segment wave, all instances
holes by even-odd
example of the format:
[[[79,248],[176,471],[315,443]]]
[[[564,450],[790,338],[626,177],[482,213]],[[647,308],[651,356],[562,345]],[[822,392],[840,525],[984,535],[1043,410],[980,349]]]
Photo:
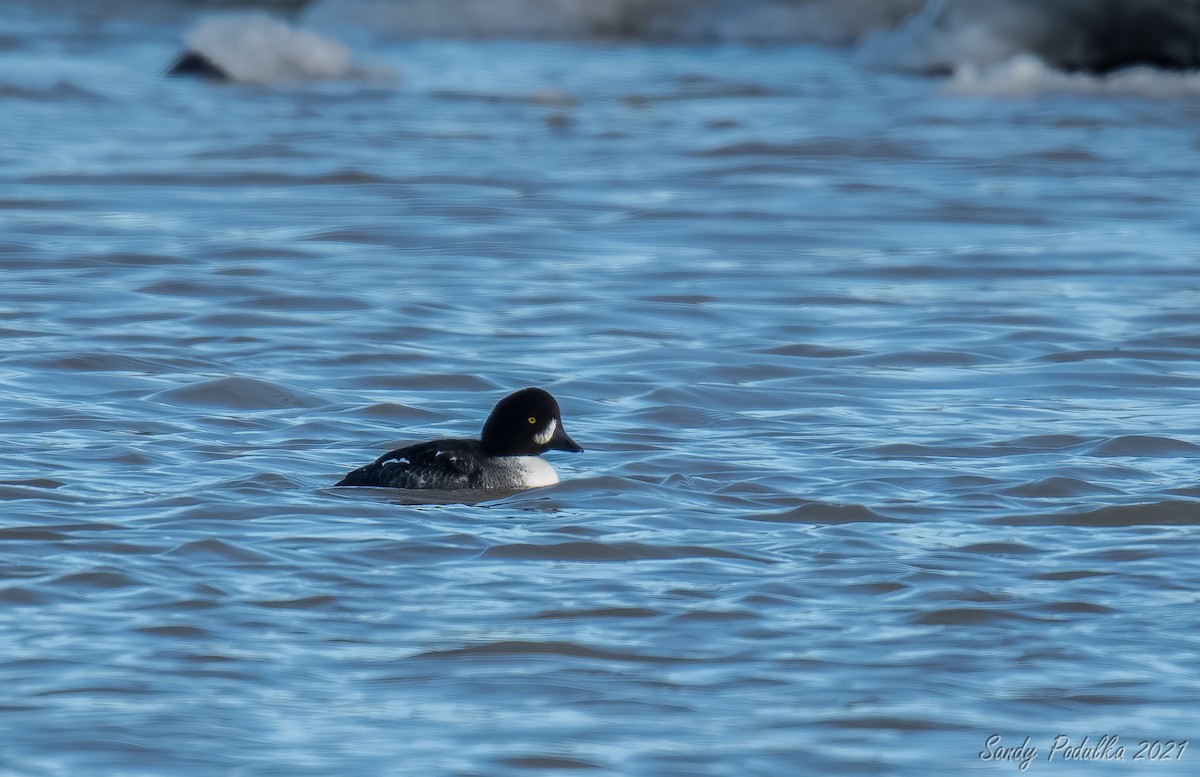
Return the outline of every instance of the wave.
[[[384,74],[380,71],[374,72],[356,63],[349,48],[341,43],[308,30],[295,27],[264,13],[214,14],[199,21],[185,36],[186,49],[170,68],[170,74],[199,76],[246,83],[269,84],[298,81],[335,80]]]
[[[989,97],[1018,97],[1034,95],[1090,95],[1131,96],[1166,99],[1200,95],[1200,72],[1169,72],[1145,66],[1134,67],[1105,76],[1098,76],[1057,70],[1031,55],[1018,55],[1012,59],[989,67],[980,68],[968,65],[956,68],[947,85],[947,91],[957,94]]]
[[[1165,70],[1194,70],[1200,67],[1200,0],[929,0],[924,9],[894,30],[879,33],[864,44],[864,54],[875,64],[908,71],[936,74],[955,74],[964,69],[978,74],[1008,63],[1028,76],[1028,62],[1035,59],[1053,71],[1104,76],[1129,68],[1144,67]]]

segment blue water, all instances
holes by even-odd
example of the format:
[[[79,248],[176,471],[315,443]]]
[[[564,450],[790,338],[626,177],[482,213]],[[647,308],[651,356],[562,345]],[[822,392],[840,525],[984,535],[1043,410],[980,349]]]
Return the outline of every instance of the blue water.
[[[865,66],[853,49],[601,41],[358,41],[355,53],[376,75],[337,81],[224,85],[160,77],[200,9],[156,10],[129,3],[105,18],[17,3],[0,12],[12,32],[0,41],[0,430],[0,775],[949,775],[1020,772],[1013,761],[981,760],[989,735],[1039,748],[1026,773],[1193,775],[1200,743],[1157,761],[1135,760],[1140,742],[1197,740],[1200,571],[1200,311],[1200,192],[1195,185],[1197,99],[1084,88],[1002,96]],[[497,398],[527,384],[552,390],[582,454],[548,453],[562,484],[476,504],[417,504],[405,493],[330,487],[346,472],[407,441],[475,433]],[[1056,734],[1075,744],[1118,736],[1123,761],[1048,760]]]

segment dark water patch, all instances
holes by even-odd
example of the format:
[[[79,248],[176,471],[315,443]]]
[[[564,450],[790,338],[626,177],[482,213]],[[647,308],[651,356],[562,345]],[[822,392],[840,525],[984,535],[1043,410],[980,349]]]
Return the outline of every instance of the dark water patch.
[[[531,617],[535,620],[572,620],[579,619],[584,620],[618,618],[656,618],[665,614],[662,610],[639,607],[604,607],[586,610],[546,610]]]
[[[80,501],[78,497],[72,494],[36,486],[14,485],[0,485],[0,501],[39,500],[54,503],[76,503]],[[3,529],[0,529],[0,539],[4,538]]]
[[[761,616],[756,613],[743,610],[698,610],[673,616],[670,620],[675,623],[701,622],[706,623],[712,622],[721,623],[736,621],[758,620]]]
[[[348,296],[330,295],[271,294],[239,300],[236,304],[243,307],[260,309],[316,312],[333,311],[349,311],[370,310],[370,304],[360,299]]]
[[[1161,554],[1161,550],[1153,547],[1115,547],[1106,549],[1088,552],[1080,554],[1081,557],[1091,561],[1110,562],[1119,564],[1145,561],[1158,558]]]
[[[394,229],[370,225],[358,226],[360,227],[325,230],[304,236],[304,240],[311,242],[339,244],[395,247],[397,241]]]
[[[1151,456],[1174,457],[1194,457],[1200,455],[1200,445],[1174,438],[1151,435],[1125,435],[1108,439],[1093,447],[1089,452],[1091,456],[1123,456],[1140,457]]]
[[[105,540],[81,540],[75,544],[79,550],[90,553],[123,556],[138,556],[156,553],[163,551],[162,546],[142,543],[109,541]]]
[[[114,252],[97,253],[85,255],[82,259],[88,264],[107,265],[112,266],[134,268],[157,267],[178,267],[198,264],[199,260],[186,254],[168,253],[152,253],[132,251],[112,251]]]
[[[28,704],[17,704],[0,702],[0,713],[7,712],[18,712],[20,713],[33,711],[38,709],[38,705]]]
[[[187,182],[190,187],[232,188],[249,187],[303,187],[307,186],[334,187],[390,183],[390,179],[365,171],[348,169],[315,174],[244,170],[233,172],[204,172],[190,171]],[[84,173],[69,175],[51,173],[32,175],[23,179],[25,183],[37,184],[89,186],[102,185],[152,187],[171,187],[180,185],[179,173],[160,173],[125,171],[120,173]]]
[[[900,367],[906,369],[915,369],[927,367],[958,367],[973,366],[1002,361],[997,357],[981,353],[965,351],[931,350],[905,350],[882,353],[867,354],[855,360],[860,363],[878,367]]]
[[[1092,442],[1095,439],[1077,435],[1063,434],[1041,434],[1020,437],[1012,440],[998,443],[996,447],[1027,452],[1050,451],[1063,451]]]
[[[528,93],[509,93],[453,90],[436,90],[428,95],[434,99],[473,102],[474,101],[490,103],[560,107],[578,107],[580,101],[569,94],[556,90],[544,90]]]
[[[608,543],[584,541],[577,541],[544,545],[517,543],[489,547],[481,555],[486,558],[497,559],[567,561],[639,561],[673,559],[723,559],[770,564],[775,562],[771,559],[752,556],[726,549],[684,545],[659,546],[633,542]]]
[[[105,96],[68,81],[60,80],[48,85],[28,86],[13,84],[0,84],[0,99],[46,101],[54,102],[61,101],[82,101],[90,103],[99,103],[107,100]]]
[[[289,599],[261,600],[250,601],[251,605],[271,609],[295,609],[299,610],[324,609],[338,601],[338,597],[326,594]]]
[[[1096,439],[1077,435],[1062,434],[1058,435],[1037,435],[979,445],[968,445],[954,444],[949,441],[935,444],[909,443],[896,443],[878,446],[871,450],[878,456],[909,459],[946,458],[979,459],[1009,457],[1019,453],[1087,453],[1094,449]]]
[[[120,571],[97,570],[75,573],[63,576],[52,581],[52,585],[83,590],[94,590],[115,589],[143,585],[142,582]]]
[[[0,485],[25,486],[41,489],[56,489],[67,485],[65,482],[48,478],[32,478],[25,480],[0,480]]]
[[[1089,602],[1073,601],[1064,602],[1056,602],[1038,606],[1037,611],[1053,614],[1110,614],[1120,612],[1116,608]]]
[[[627,413],[626,418],[649,429],[666,430],[683,427],[707,428],[724,426],[731,422],[735,415],[729,408],[736,407],[737,403],[723,404],[715,398],[708,401],[695,401],[694,397],[705,393],[706,389],[675,387],[653,391],[646,399],[649,405]]]
[[[1038,620],[1029,616],[1010,611],[993,608],[962,607],[939,609],[921,613],[912,618],[911,622],[921,625],[942,626],[982,626],[1008,622],[1032,622]]]
[[[475,375],[458,373],[453,374],[439,373],[419,373],[417,374],[396,374],[387,376],[386,385],[377,385],[377,387],[411,391],[437,392],[434,397],[452,392],[495,392],[509,388],[486,378]],[[499,398],[489,396],[489,400]],[[478,422],[482,424],[482,417]],[[484,415],[488,411],[483,410]]]
[[[40,578],[45,574],[46,570],[44,563],[39,561],[37,565],[6,564],[0,565],[0,580],[16,580],[36,578]]]
[[[148,396],[148,399],[166,404],[230,409],[235,410],[261,410],[287,408],[310,408],[327,404],[324,399],[316,395],[276,383],[252,378],[234,376],[206,380],[157,392]]]
[[[1090,167],[1104,158],[1085,148],[1064,148],[1041,149],[1033,152],[1005,157],[1005,161],[1021,162],[1029,161],[1035,164],[1050,163],[1076,163]]]
[[[191,152],[189,159],[199,161],[234,161],[272,159],[281,161],[286,160],[303,159],[305,155],[302,151],[285,142],[261,142],[254,140],[232,148],[214,148]]]
[[[1194,486],[1166,489],[1163,494],[1174,496],[1200,498],[1200,485]]]
[[[200,540],[195,540],[184,543],[166,551],[163,555],[169,557],[178,557],[204,561],[208,560],[221,561],[252,562],[264,562],[271,559],[268,555],[233,542],[214,538]]]
[[[550,641],[503,640],[458,648],[423,652],[412,657],[418,659],[456,659],[461,658],[476,659],[521,657],[528,658],[543,656],[573,658],[641,664],[660,664],[694,662],[701,660],[682,656],[663,656],[596,648],[568,641]]]
[[[194,653],[184,653],[180,655],[180,659],[188,663],[205,664],[216,664],[239,663],[246,660],[246,656],[233,655],[225,653],[212,652],[206,648],[206,652]]]
[[[817,502],[809,502],[781,512],[756,514],[743,517],[747,520],[774,523],[819,524],[840,524],[866,522],[878,522],[882,523],[899,522],[900,519],[885,516],[868,507],[861,505],[852,505]]]
[[[854,593],[865,593],[875,595],[885,595],[910,588],[908,584],[891,581],[880,581],[882,582],[858,583],[845,586],[842,589]]]
[[[108,696],[145,696],[154,694],[156,691],[148,684],[131,685],[126,686],[106,685],[91,685],[44,690],[39,692],[33,692],[32,695],[36,697],[71,695],[102,698]],[[129,743],[108,743],[108,746],[120,748],[125,746]]]
[[[860,357],[866,355],[866,351],[856,349],[822,346],[818,344],[801,343],[789,344],[791,345],[775,346],[761,349],[757,351],[765,354],[803,358],[824,359],[836,359]]]
[[[1012,602],[1012,597],[1007,593],[1001,593],[975,588],[948,587],[946,588],[934,588],[928,589],[925,595],[927,599],[942,601],[957,601],[981,604],[991,604],[1006,605]],[[943,562],[939,567],[944,570],[950,570],[956,568],[952,565],[944,562],[951,560],[939,552],[939,560]]]
[[[444,418],[440,414],[418,407],[390,402],[383,402],[364,407],[356,407],[349,411],[356,415],[362,415],[372,418],[397,422],[424,422]]]
[[[1062,571],[1034,574],[1030,578],[1035,580],[1058,581],[1070,581],[1095,577],[1102,577],[1114,574],[1108,571],[1086,570],[1064,570]]]
[[[986,542],[982,543],[976,543],[956,548],[959,552],[974,553],[988,555],[1025,555],[1041,553],[1041,549],[1023,543],[1013,542]]]
[[[1177,332],[1158,330],[1143,338],[1135,338],[1127,341],[1129,349],[1136,353],[1156,349],[1164,349],[1169,358],[1177,354],[1194,354],[1200,347],[1200,335],[1192,334],[1185,331]],[[1145,318],[1141,323],[1153,327],[1160,324],[1180,326],[1190,328],[1195,322],[1195,313],[1179,314],[1163,313]]]
[[[69,210],[81,207],[80,202],[60,199],[36,198],[12,198],[0,197],[0,212],[25,210],[32,211],[56,211]],[[6,249],[12,244],[0,243],[0,252]]]
[[[530,755],[499,759],[495,762],[501,765],[524,770],[581,770],[599,769],[606,768],[595,762],[555,755]]]
[[[641,221],[694,223],[701,226],[711,218],[711,213],[702,208],[694,209],[657,207],[640,209],[626,214],[626,219],[633,222]],[[778,214],[756,211],[744,210],[730,214],[740,225],[758,225],[760,230],[769,228],[778,222]]]
[[[69,535],[62,532],[30,527],[5,527],[0,529],[0,542],[11,541],[58,541],[67,539]]]
[[[211,328],[218,331],[227,330],[237,331],[279,328],[312,329],[313,322],[307,317],[237,311],[239,312],[220,312],[196,316],[188,320],[191,325],[198,328]]]
[[[301,480],[278,472],[258,472],[248,476],[233,478],[219,482],[213,485],[233,493],[268,495],[275,492],[288,491],[305,485]],[[303,438],[292,438],[288,440],[288,445],[301,446],[314,444],[325,440],[311,440]]]
[[[167,604],[155,606],[149,609],[161,609],[172,613],[211,610],[221,606],[220,600],[212,599],[183,598],[183,599],[174,600]]]
[[[794,96],[794,92],[753,82],[739,82],[715,78],[707,74],[693,73],[683,75],[670,84],[668,89],[655,93],[640,93],[623,95],[620,99],[634,107],[640,108],[657,103],[687,100],[704,100],[724,98],[751,97],[785,97]]]
[[[0,338],[11,339],[18,339],[52,337],[54,333],[32,329],[22,329],[7,327],[0,327]]]
[[[364,367],[372,365],[389,367],[395,370],[407,360],[413,358],[413,354],[402,352],[398,353],[390,347],[386,350],[360,350],[348,347],[345,351],[325,355],[324,363],[334,366],[355,367]],[[439,333],[434,330],[422,327],[405,326],[392,328],[389,333],[397,342],[404,343],[407,348],[417,350],[417,344],[436,340]],[[375,380],[391,378],[391,375],[368,375],[359,378]],[[380,385],[379,388],[387,388],[387,385]]]
[[[972,726],[966,723],[960,723],[909,716],[861,715],[863,716],[826,718],[817,721],[818,725],[827,726],[838,729],[874,729],[901,732],[939,731],[958,731],[971,730]]]
[[[187,639],[206,639],[212,637],[212,633],[208,630],[197,626],[185,624],[163,624],[165,625],[138,627],[135,631],[149,636]]]
[[[156,282],[140,287],[136,290],[143,294],[159,296],[182,297],[194,297],[202,299],[213,300],[243,296],[250,290],[245,283],[216,282],[210,279],[199,280],[187,279],[171,279]]]
[[[722,302],[720,298],[711,295],[703,294],[652,294],[638,298],[642,301],[683,305],[687,306],[692,305],[701,305]]]
[[[915,443],[889,443],[871,447],[868,453],[881,459],[896,459],[917,460],[931,458],[981,458],[989,455],[994,456],[1000,456],[1005,454],[985,446],[971,447],[940,445],[930,445]]]
[[[1143,705],[1152,701],[1146,694],[1110,694],[1088,693],[1067,693],[1062,697],[1062,701],[1088,706],[1098,706],[1107,707],[1133,705]]]
[[[9,586],[0,589],[0,602],[16,605],[38,605],[47,603],[50,599],[45,593],[37,588],[28,586]]]
[[[151,375],[201,369],[211,366],[212,361],[183,356],[158,357],[140,356],[109,352],[81,352],[68,355],[58,355],[46,357],[38,366],[50,369],[65,371],[131,373],[146,375]]]
[[[1110,362],[1116,360],[1124,360],[1136,362],[1144,362],[1147,367],[1157,372],[1161,368],[1154,366],[1164,362],[1183,361],[1195,361],[1195,351],[1188,349],[1169,350],[1162,348],[1136,348],[1099,349],[1061,352],[1041,356],[1038,360],[1054,363],[1068,363],[1086,361],[1097,361]]]
[[[342,499],[386,502],[400,506],[416,507],[423,506],[443,506],[460,505],[473,506],[502,499],[514,492],[469,489],[457,490],[423,489],[404,489],[380,487],[331,487],[321,492]],[[331,485],[341,477],[341,474],[327,478]],[[385,451],[388,446],[383,446],[380,450]]]
[[[987,519],[986,523],[997,525],[1026,526],[1077,526],[1116,527],[1170,525],[1192,526],[1200,524],[1200,500],[1163,500],[1149,503],[1125,505],[1111,505],[1081,512],[1069,511],[1032,515],[1003,517]]]
[[[466,558],[478,555],[484,540],[473,534],[456,534],[440,537],[438,542],[428,541],[381,539],[360,541],[349,547],[341,554],[348,562],[358,565],[366,563],[375,564],[429,563],[450,558]]]
[[[1119,489],[1094,483],[1076,478],[1059,476],[1054,476],[1027,482],[1020,485],[1002,489],[1001,493],[1013,496],[1040,498],[1066,498],[1098,494],[1113,494],[1122,493]]]
[[[802,159],[835,159],[845,157],[878,160],[904,160],[919,156],[918,149],[878,139],[846,139],[827,138],[791,143],[780,143],[757,141],[746,141],[716,146],[704,150],[692,152],[693,156],[704,158],[744,157],[749,156]]]

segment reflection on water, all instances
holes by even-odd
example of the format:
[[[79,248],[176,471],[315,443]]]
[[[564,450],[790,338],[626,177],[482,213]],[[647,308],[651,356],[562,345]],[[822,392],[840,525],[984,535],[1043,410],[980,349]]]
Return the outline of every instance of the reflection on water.
[[[1193,105],[1112,98],[1010,101],[966,98],[929,81],[862,69],[846,52],[817,49],[499,42],[377,43],[367,59],[404,71],[404,84],[324,83],[270,89],[158,79],[172,46],[149,21],[82,35],[45,62],[21,40],[0,54],[57,76],[12,78],[0,124],[17,152],[3,160],[0,397],[3,402],[0,547],[2,766],[16,774],[524,774],[584,769],[617,774],[963,774],[995,733],[1014,746],[1030,735],[1045,759],[1054,736],[1120,735],[1131,760],[1138,739],[1186,739],[1194,729],[1198,498],[1196,218]],[[527,384],[549,387],[586,454],[547,454],[565,482],[533,492],[414,501],[402,492],[330,488],[368,453],[431,437],[473,434],[498,397]],[[1162,775],[1194,772],[1189,752],[1150,767]],[[1054,761],[1056,775],[1094,775],[1095,763]]]

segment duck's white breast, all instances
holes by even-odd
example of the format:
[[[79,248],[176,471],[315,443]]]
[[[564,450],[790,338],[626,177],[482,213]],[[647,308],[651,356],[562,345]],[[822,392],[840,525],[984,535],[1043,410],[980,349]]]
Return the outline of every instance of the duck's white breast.
[[[534,488],[552,485],[558,483],[559,479],[556,472],[550,464],[538,456],[519,456],[514,458],[514,463],[518,468],[523,487]]]

